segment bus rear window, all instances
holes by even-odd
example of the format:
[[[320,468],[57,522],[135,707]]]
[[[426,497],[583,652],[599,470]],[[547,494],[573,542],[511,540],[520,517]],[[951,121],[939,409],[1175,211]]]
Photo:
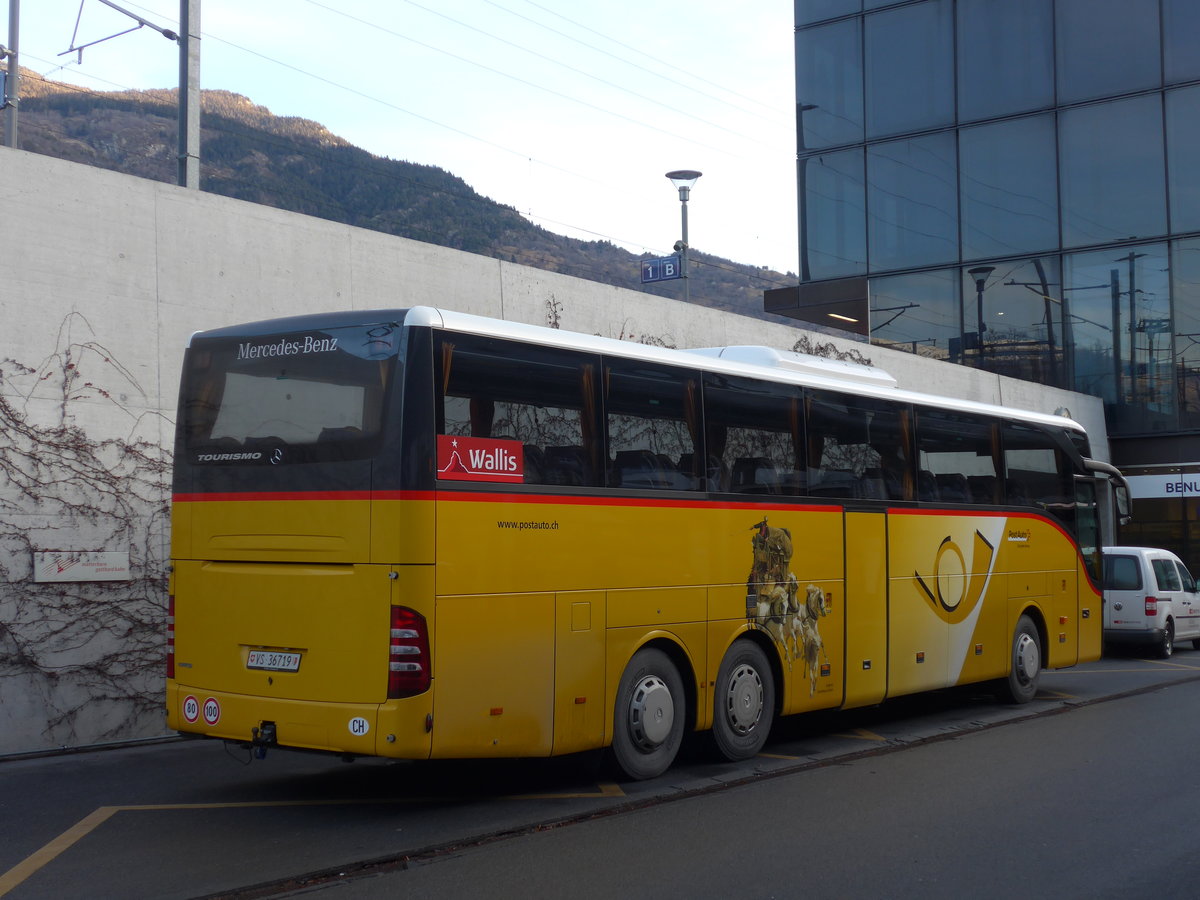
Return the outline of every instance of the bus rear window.
[[[189,463],[198,464],[274,464],[360,458],[374,454],[383,419],[387,389],[395,375],[400,329],[393,325],[371,325],[256,337],[200,339],[187,353],[182,394],[183,435]]]

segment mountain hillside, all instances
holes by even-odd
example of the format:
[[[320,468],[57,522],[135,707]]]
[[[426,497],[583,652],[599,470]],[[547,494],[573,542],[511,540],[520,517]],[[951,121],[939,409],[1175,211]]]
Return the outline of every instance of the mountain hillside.
[[[605,241],[582,241],[555,234],[527,221],[516,210],[481,196],[462,180],[441,168],[378,157],[354,146],[312,120],[277,116],[241,95],[223,91],[203,91],[201,127],[201,188],[205,191],[631,289],[679,298],[681,290],[676,282],[642,286],[638,256]],[[165,182],[176,181],[176,90],[158,90],[97,93],[46,79],[23,69],[21,82],[20,149]],[[787,321],[762,312],[762,291],[795,283],[796,277],[692,251],[691,302],[758,318]]]

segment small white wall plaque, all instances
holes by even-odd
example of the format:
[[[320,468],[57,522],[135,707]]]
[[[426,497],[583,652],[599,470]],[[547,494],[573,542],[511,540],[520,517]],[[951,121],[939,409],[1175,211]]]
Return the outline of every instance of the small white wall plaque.
[[[33,551],[34,582],[44,582],[131,581],[129,557],[129,550],[119,551]]]

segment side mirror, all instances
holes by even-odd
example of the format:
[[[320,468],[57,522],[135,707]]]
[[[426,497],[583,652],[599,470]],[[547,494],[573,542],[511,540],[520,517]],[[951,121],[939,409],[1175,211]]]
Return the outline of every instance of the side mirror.
[[[1112,494],[1118,520],[1123,526],[1132,520],[1130,499],[1127,485],[1123,482],[1112,482]]]

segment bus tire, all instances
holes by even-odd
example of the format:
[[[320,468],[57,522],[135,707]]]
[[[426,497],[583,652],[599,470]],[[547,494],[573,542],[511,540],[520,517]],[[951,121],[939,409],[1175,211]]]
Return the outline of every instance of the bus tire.
[[[715,685],[712,736],[717,751],[727,760],[734,761],[748,759],[758,754],[767,739],[774,718],[775,688],[771,669],[766,656],[758,645],[749,640],[739,640],[733,644],[722,660]]]
[[[1042,653],[1039,633],[1032,619],[1026,615],[1021,615],[1014,632],[1011,650],[1010,669],[1008,676],[999,683],[1001,699],[1014,704],[1023,704],[1033,699],[1037,692],[1041,669]]]
[[[685,724],[684,685],[676,667],[665,653],[655,648],[643,648],[635,654],[622,675],[616,698],[612,747],[612,755],[617,766],[629,779],[642,780],[655,777],[666,771],[674,760],[681,743]]]

